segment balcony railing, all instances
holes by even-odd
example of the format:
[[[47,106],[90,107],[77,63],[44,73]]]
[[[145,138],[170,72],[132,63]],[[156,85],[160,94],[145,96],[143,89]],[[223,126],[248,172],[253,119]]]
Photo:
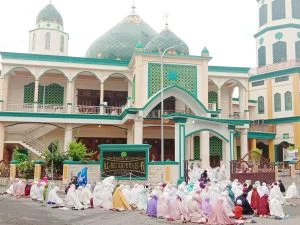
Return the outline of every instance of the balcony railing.
[[[158,119],[156,118],[161,118],[161,110],[152,110],[147,116],[147,118]],[[188,111],[180,110],[164,110],[164,115],[169,114],[177,113],[184,114],[191,114],[187,112]]]
[[[290,60],[283,62],[279,63],[271,64],[264,66],[250,69],[249,72],[250,76],[271,72],[284,69],[291,68],[295,67],[300,66],[300,60],[296,60],[292,59],[294,60]]]
[[[84,114],[99,114],[100,112],[100,107],[98,106],[90,106],[78,105],[73,107],[73,113]]]
[[[272,125],[261,125],[253,124],[249,127],[249,131],[262,132],[267,132],[276,133],[276,126]]]
[[[19,104],[8,103],[6,106],[6,111],[21,112],[33,112],[34,110],[34,104],[29,103]]]
[[[38,112],[46,112],[61,113],[65,113],[66,111],[66,107],[64,105],[50,104],[38,104]]]

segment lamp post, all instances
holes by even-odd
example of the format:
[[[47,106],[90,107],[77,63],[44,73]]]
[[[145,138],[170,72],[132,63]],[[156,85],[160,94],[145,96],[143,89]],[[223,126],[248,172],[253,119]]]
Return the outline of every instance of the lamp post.
[[[164,159],[164,121],[163,117],[164,111],[164,90],[163,71],[163,58],[168,51],[175,48],[179,46],[181,46],[184,44],[178,44],[180,45],[176,45],[166,48],[161,55],[160,59],[161,67],[161,160],[163,163]]]

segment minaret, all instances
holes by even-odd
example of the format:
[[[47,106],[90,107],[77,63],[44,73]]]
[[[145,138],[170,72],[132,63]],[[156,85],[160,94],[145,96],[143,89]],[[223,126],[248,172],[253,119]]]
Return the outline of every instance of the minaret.
[[[68,56],[68,43],[69,37],[68,33],[64,32],[63,20],[61,15],[58,11],[53,5],[50,0],[50,3],[40,11],[36,19],[36,28],[28,32],[30,36],[29,39],[29,53],[41,54],[54,55],[59,55]]]
[[[253,36],[256,38],[257,64],[258,67],[297,59],[300,60],[300,9],[300,0],[257,0],[259,9],[259,31]]]

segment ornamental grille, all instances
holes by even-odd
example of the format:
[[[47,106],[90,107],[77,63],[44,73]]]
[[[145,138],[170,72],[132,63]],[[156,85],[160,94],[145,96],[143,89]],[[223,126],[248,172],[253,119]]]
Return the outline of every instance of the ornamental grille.
[[[252,82],[252,87],[254,87],[264,85],[264,80],[260,80],[262,81],[258,81]]]
[[[180,65],[168,64],[164,64],[163,67],[164,84],[164,88],[175,85],[177,85],[183,88],[188,91],[193,95],[196,97],[197,95],[197,67],[195,66]],[[159,64],[149,63],[148,68],[148,97],[150,97],[161,90],[161,64]],[[175,71],[177,76],[176,79],[168,79],[170,78],[169,73],[175,73]]]
[[[285,99],[285,110],[288,111],[292,110],[292,93],[289,91],[287,91],[287,93],[286,91],[284,95]]]
[[[64,87],[61,86],[57,84],[54,83],[47,86],[46,85],[45,92],[45,104],[56,104],[63,105],[64,99]]]
[[[215,103],[216,105],[217,110],[218,108],[218,94],[216,92],[212,91],[211,90],[208,94],[208,103]]]
[[[38,99],[38,103],[41,104],[57,104],[62,105],[64,101],[64,87],[62,87],[57,84],[51,84],[47,86],[43,86],[39,85]],[[23,102],[26,103],[33,103],[34,101],[34,93],[35,83],[33,82],[29,84],[24,86],[24,98]],[[44,92],[45,90],[45,94],[44,96]]]
[[[261,46],[258,50],[258,64],[259,68],[261,66],[265,66],[266,64],[266,50],[265,46]]]
[[[265,4],[262,6],[261,7],[259,11],[260,16],[259,19],[260,26],[261,26],[267,23],[267,4]]]
[[[274,111],[276,112],[280,112],[281,110],[281,94],[277,93],[274,95]]]
[[[285,0],[274,0],[272,3],[272,20],[276,20],[283,19],[286,17],[285,8]]]
[[[34,101],[34,93],[35,83],[33,82],[24,86],[24,97],[23,102],[26,103],[33,103]]]
[[[277,63],[284,62],[287,60],[287,49],[286,42],[279,41],[273,44],[273,63]]]
[[[292,17],[298,19],[300,19],[300,0],[292,0]]]
[[[263,96],[259,96],[258,99],[258,114],[264,114],[264,97]]]
[[[194,160],[200,160],[200,138],[199,136],[195,136],[193,137],[194,141]]]
[[[209,139],[210,152],[210,156],[220,156],[220,160],[221,159],[223,158],[222,153],[222,140],[219,138],[215,136],[214,136]]]
[[[295,44],[295,48],[296,60],[299,61],[300,59],[300,41],[297,41]]]
[[[275,78],[275,83],[287,81],[289,80],[289,76],[281,76],[283,77],[279,77]]]

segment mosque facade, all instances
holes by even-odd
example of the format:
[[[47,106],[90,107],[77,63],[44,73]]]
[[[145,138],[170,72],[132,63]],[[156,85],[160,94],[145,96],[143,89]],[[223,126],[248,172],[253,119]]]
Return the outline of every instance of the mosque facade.
[[[159,33],[152,29],[133,9],[129,15],[92,43],[84,57],[68,57],[68,45],[69,35],[64,28],[63,18],[53,4],[47,5],[37,16],[35,28],[29,31],[29,53],[1,52],[0,101],[0,160],[10,161],[12,150],[16,144],[22,146],[38,157],[50,142],[59,140],[62,150],[67,151],[67,146],[73,139],[82,140],[91,151],[99,151],[98,144],[151,144],[149,160],[178,164],[180,178],[183,176],[183,160],[199,160],[202,168],[215,167],[224,164],[228,170],[230,160],[239,159],[256,147],[262,150],[264,156],[272,161],[282,161],[281,142],[286,141],[300,148],[300,84],[299,80],[300,40],[300,0],[257,0],[259,13],[259,30],[254,36],[256,40],[257,68],[217,66],[210,65],[211,57],[207,48],[197,55],[189,55],[189,46],[166,25],[164,29]],[[238,98],[233,97],[234,89],[238,90]],[[94,159],[99,159],[98,153]]]

